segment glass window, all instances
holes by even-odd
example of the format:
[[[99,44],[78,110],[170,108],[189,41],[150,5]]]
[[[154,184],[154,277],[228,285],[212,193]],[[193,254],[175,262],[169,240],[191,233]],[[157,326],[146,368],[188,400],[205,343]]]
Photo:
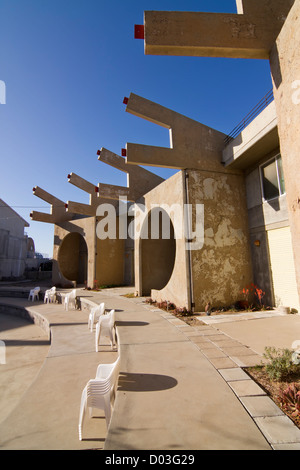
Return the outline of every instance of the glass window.
[[[279,183],[280,193],[283,194],[285,193],[285,185],[283,171],[282,164],[282,160],[280,155],[277,159],[278,174],[279,178]]]
[[[263,195],[264,200],[270,200],[276,198],[285,193],[285,188],[281,157],[280,155],[265,163],[261,168],[261,172]]]

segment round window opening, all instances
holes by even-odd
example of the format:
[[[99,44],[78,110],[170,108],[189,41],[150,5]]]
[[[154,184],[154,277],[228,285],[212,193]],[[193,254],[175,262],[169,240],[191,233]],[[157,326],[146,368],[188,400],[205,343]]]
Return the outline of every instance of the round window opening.
[[[88,255],[87,245],[84,238],[81,234],[73,232],[67,235],[63,240],[59,250],[58,257],[58,264],[61,272],[63,276],[67,279],[71,281],[75,281],[79,284],[83,284],[87,279],[87,253]]]
[[[151,210],[144,223],[141,233],[141,263],[142,285],[142,295],[151,295],[151,289],[160,290],[164,288],[170,280],[173,270],[175,262],[176,246],[176,241],[174,235],[174,226],[168,214],[164,209],[158,207]]]

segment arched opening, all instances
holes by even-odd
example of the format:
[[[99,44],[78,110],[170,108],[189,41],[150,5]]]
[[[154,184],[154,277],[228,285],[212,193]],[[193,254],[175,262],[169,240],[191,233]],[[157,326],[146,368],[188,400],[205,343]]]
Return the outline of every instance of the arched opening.
[[[174,237],[174,228],[171,219],[165,210],[159,207],[155,207],[148,215],[144,223],[141,233],[141,279],[142,295],[151,295],[151,289],[160,290],[166,286],[172,274],[175,261],[176,245],[176,241]]]
[[[88,253],[87,246],[86,242],[83,236],[78,233],[74,232],[75,233],[69,233],[63,240],[59,250],[58,257],[58,261],[59,267],[61,272],[65,278],[71,281],[75,281],[79,284],[83,284],[87,279],[87,257]]]

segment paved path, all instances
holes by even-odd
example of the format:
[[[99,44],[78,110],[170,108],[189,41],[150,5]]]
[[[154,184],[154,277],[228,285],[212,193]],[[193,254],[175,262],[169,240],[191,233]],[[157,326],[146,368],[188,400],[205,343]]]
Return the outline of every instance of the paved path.
[[[51,345],[39,373],[9,415],[0,424],[0,448],[5,449],[69,449],[142,450],[263,449],[300,449],[300,432],[253,381],[242,370],[242,366],[260,362],[261,356],[248,342],[239,342],[236,332],[232,336],[218,328],[226,324],[190,326],[167,313],[143,303],[143,299],[128,299],[120,295],[125,289],[114,289],[96,293],[81,291],[86,299],[97,302],[104,301],[107,309],[115,308],[120,341],[121,370],[115,407],[108,433],[102,411],[97,418],[86,418],[83,430],[84,441],[78,441],[78,420],[81,392],[87,381],[95,376],[96,368],[99,363],[113,362],[119,353],[110,349],[109,342],[102,341],[99,352],[95,353],[94,336],[87,328],[88,310],[64,312],[62,305],[54,304],[29,303],[23,299],[0,299],[0,303],[20,304],[42,315],[49,322],[51,331]],[[299,325],[299,318],[293,315],[294,325],[290,324],[290,341]],[[257,330],[257,323],[264,319],[249,320],[249,331]]]

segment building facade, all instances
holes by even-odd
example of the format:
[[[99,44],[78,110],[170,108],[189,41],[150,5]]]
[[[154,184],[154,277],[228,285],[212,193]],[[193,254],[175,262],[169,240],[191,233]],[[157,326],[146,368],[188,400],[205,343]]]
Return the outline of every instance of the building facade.
[[[23,276],[27,262],[28,242],[28,238],[24,231],[26,227],[29,227],[29,224],[7,204],[0,198],[0,280],[19,278]]]
[[[178,55],[270,59],[275,101],[271,99],[265,109],[235,135],[229,136],[134,94],[124,100],[127,112],[170,129],[170,147],[166,148],[128,143],[121,157],[103,149],[99,152],[99,159],[128,173],[129,181],[126,188],[103,184],[93,185],[71,173],[68,180],[90,194],[90,205],[83,205],[69,201],[65,204],[37,187],[34,192],[52,205],[51,214],[32,213],[32,219],[55,223],[53,282],[86,282],[91,286],[98,280],[105,284],[122,284],[134,282],[139,295],[151,296],[154,300],[166,300],[193,311],[203,311],[208,301],[214,307],[229,306],[241,300],[241,291],[254,283],[264,294],[262,303],[274,306],[285,306],[298,312],[300,291],[300,191],[298,178],[300,138],[300,94],[295,96],[300,75],[300,0],[237,0],[237,14],[225,14],[182,12],[145,12],[145,24],[137,28],[138,36],[145,40],[145,54]],[[96,231],[102,216],[96,211],[99,204],[111,203],[117,209],[119,199],[135,203],[136,211],[127,218],[126,231],[133,218],[136,223],[133,238],[119,234],[110,240],[99,237]],[[165,182],[139,165],[178,169],[177,173]],[[152,220],[167,220],[170,229],[167,237],[159,227],[155,237],[151,236],[157,227]]]

